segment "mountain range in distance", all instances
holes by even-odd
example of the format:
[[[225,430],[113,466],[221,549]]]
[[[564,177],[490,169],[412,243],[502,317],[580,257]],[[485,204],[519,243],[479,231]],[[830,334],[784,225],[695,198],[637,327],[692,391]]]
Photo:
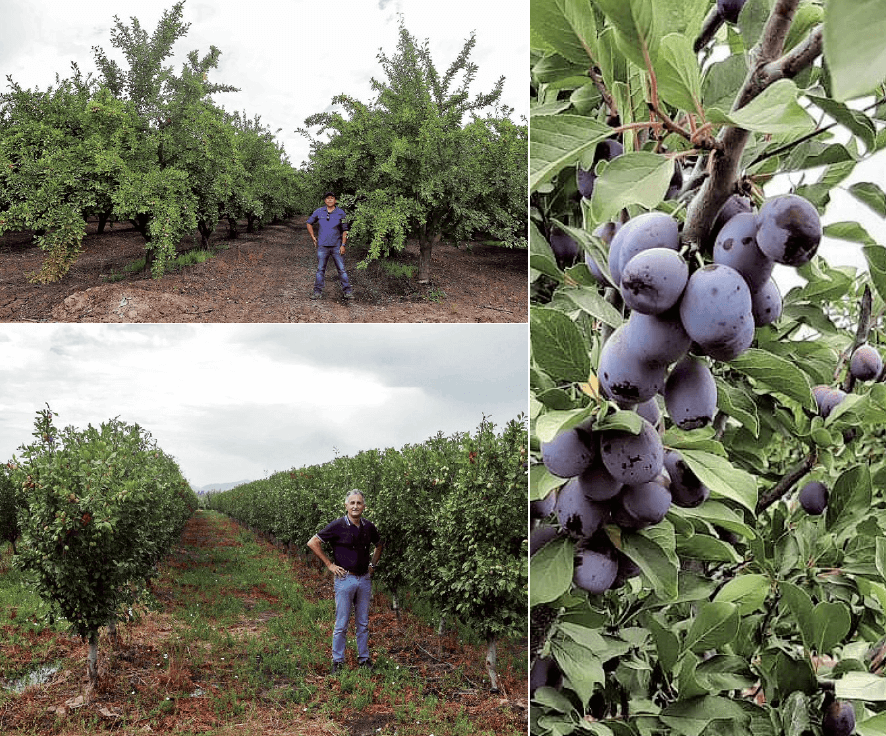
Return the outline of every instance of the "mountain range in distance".
[[[233,482],[223,483],[213,483],[198,487],[191,486],[197,494],[203,493],[228,490],[240,485],[251,482],[252,481],[248,479]]]

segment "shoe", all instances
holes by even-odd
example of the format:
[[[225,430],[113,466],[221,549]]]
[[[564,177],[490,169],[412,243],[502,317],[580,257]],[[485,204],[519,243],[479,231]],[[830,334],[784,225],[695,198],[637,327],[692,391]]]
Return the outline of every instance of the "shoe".
[[[321,298],[322,294],[320,291],[314,290],[310,298],[313,300],[317,300]]]
[[[344,662],[332,662],[331,673],[333,675],[338,674],[342,670],[344,666]]]
[[[358,666],[365,669],[372,670],[374,667],[373,662],[368,659],[367,660],[363,660],[359,662]]]
[[[354,299],[355,298],[352,292],[347,292],[342,295],[344,299],[349,301]]]

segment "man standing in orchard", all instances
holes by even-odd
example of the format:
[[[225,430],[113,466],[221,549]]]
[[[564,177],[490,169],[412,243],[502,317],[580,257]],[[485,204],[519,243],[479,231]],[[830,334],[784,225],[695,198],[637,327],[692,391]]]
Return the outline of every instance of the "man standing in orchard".
[[[318,266],[313,292],[311,298],[319,299],[322,294],[327,262],[331,256],[339,273],[344,299],[354,299],[343,261],[348,233],[345,211],[336,206],[336,195],[332,192],[327,192],[324,196],[325,206],[315,210],[308,219],[306,225],[311,238],[317,248]],[[314,224],[318,224],[319,234],[314,233]]]
[[[369,657],[368,638],[368,613],[371,594],[371,576],[380,557],[383,547],[378,531],[373,523],[361,517],[366,507],[363,492],[355,489],[348,492],[345,498],[346,515],[332,522],[310,539],[307,545],[334,575],[334,589],[336,613],[332,647],[332,674],[338,673],[344,665],[347,628],[352,604],[355,609],[355,624],[359,666],[371,669],[372,663]],[[330,560],[320,547],[323,541],[332,545],[334,561]],[[370,557],[370,545],[375,545],[373,553]]]

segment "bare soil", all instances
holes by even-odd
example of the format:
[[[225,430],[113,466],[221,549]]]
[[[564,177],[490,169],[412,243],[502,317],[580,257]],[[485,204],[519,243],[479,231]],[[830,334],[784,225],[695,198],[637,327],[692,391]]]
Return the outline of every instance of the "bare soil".
[[[32,244],[32,233],[8,233],[0,239],[0,322],[126,322],[149,323],[184,322],[379,322],[526,322],[528,313],[527,252],[478,243],[456,244],[442,242],[434,248],[429,285],[417,284],[418,242],[410,240],[405,250],[391,259],[394,264],[416,266],[413,276],[394,276],[378,262],[357,269],[366,252],[359,244],[349,244],[344,260],[356,298],[350,303],[343,300],[335,264],[329,262],[322,300],[310,300],[316,269],[316,252],[304,225],[305,217],[295,217],[248,235],[243,230],[237,239],[227,239],[227,224],[220,224],[210,242],[219,252],[208,261],[184,267],[156,281],[144,272],[132,273],[123,269],[144,256],[144,239],[129,223],[118,223],[99,236],[96,222],[89,223],[81,255],[61,282],[43,285],[28,281],[39,269],[45,253]],[[195,246],[189,237],[178,246],[181,253]]]

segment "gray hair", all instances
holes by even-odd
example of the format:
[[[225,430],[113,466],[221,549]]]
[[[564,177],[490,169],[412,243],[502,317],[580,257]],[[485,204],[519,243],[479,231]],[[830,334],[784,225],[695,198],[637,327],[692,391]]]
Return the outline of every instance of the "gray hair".
[[[348,491],[345,497],[345,501],[346,501],[353,495],[357,494],[361,496],[364,500],[365,502],[365,496],[361,490],[357,489],[353,489],[349,491]]]

